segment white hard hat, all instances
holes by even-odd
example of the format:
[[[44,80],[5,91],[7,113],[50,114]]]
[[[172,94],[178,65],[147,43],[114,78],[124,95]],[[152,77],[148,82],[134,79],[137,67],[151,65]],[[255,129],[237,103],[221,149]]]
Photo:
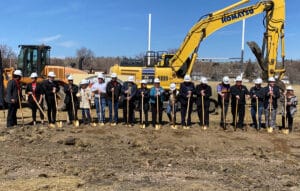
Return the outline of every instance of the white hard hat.
[[[262,79],[261,78],[257,78],[255,81],[255,84],[261,84],[262,83]]]
[[[30,78],[37,78],[38,76],[36,72],[32,72],[34,73],[31,73]]]
[[[170,90],[173,91],[176,89],[176,84],[175,83],[171,83],[170,86]]]
[[[128,82],[134,82],[134,76],[129,76],[128,78]]]
[[[144,78],[142,81],[141,79],[141,84],[147,84],[147,82]]]
[[[83,79],[80,83],[81,85],[85,84],[89,84],[89,80],[85,79]]]
[[[201,77],[200,82],[203,84],[207,84],[208,82],[208,81],[206,77]]]
[[[116,73],[112,73],[111,76],[111,78],[116,78],[117,76],[117,74]]]
[[[154,81],[154,83],[160,83],[160,82],[159,78],[155,78]]]
[[[103,73],[99,73],[97,76],[98,79],[104,79],[104,77]]]
[[[49,71],[51,72],[48,72],[48,77],[56,77],[55,73],[53,71]]]
[[[292,86],[290,85],[288,86],[287,86],[286,90],[292,90],[293,91],[294,90]]]
[[[68,80],[74,80],[72,75],[69,75],[67,79]]]
[[[236,81],[242,81],[242,77],[241,76],[237,76],[235,80]]]
[[[14,73],[14,75],[21,76],[22,76],[22,71],[20,70],[15,70]]]
[[[230,80],[228,76],[224,76],[222,81],[223,81],[224,84],[229,84],[230,82]]]
[[[184,82],[190,82],[191,80],[191,79],[190,75],[186,74],[184,77]]]
[[[269,77],[268,80],[268,82],[275,82],[276,81],[274,77]]]

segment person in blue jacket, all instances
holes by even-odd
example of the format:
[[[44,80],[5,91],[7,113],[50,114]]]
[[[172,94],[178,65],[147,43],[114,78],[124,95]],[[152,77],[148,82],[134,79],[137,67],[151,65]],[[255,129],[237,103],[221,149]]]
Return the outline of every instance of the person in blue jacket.
[[[154,85],[150,90],[150,100],[152,116],[152,126],[154,127],[157,123],[160,125],[162,125],[162,113],[163,109],[164,93],[164,89],[160,86],[160,82],[159,78],[155,78],[154,81]],[[157,112],[159,116],[157,120]],[[158,112],[157,110],[158,107]]]

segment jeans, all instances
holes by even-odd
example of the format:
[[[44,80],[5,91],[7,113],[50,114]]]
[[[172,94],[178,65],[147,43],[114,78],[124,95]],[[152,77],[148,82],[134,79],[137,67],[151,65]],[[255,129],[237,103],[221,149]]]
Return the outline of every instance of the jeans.
[[[105,98],[101,98],[100,102],[100,106],[99,103],[99,98],[97,97],[95,97],[94,101],[96,109],[98,121],[100,123],[104,123],[105,121],[105,114],[106,100]],[[101,111],[100,109],[101,107]]]
[[[108,99],[110,100],[107,100],[109,109],[109,122],[112,123],[112,122],[117,123],[118,121],[118,111],[119,103],[118,101],[114,101],[114,109],[113,107],[114,113],[114,118],[112,115],[112,100]]]
[[[265,110],[265,115],[266,127],[270,127],[275,128],[276,122],[276,114],[277,110],[273,108],[271,110],[271,116],[270,113],[269,105]]]
[[[83,123],[90,123],[91,121],[90,109],[82,108],[82,115]]]
[[[256,106],[251,106],[251,115],[253,123],[253,124],[256,128],[258,128],[256,127],[261,128],[261,122],[263,110],[263,106],[258,106],[258,123],[257,125],[257,120],[256,116],[257,114],[257,110]]]

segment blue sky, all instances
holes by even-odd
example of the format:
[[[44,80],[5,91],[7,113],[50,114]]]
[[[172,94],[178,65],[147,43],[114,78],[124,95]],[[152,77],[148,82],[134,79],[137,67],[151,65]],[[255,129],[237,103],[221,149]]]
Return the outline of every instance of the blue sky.
[[[0,44],[5,44],[14,49],[17,53],[19,44],[46,44],[52,46],[52,57],[71,57],[76,56],[76,50],[85,47],[92,50],[96,56],[122,56],[133,57],[142,53],[147,50],[148,21],[148,14],[152,13],[152,25],[151,50],[166,50],[178,48],[186,35],[190,29],[202,15],[215,11],[233,3],[238,2],[238,0],[183,0],[102,0],[10,0],[1,2],[1,10],[0,15],[1,21],[0,40]],[[213,34],[201,43],[199,51],[199,57],[239,57],[241,46],[241,35],[242,23],[240,22],[224,28]],[[296,0],[286,0],[286,24],[285,28],[286,46],[286,58],[291,59],[300,59],[300,53],[299,49],[300,39],[300,30],[298,30],[300,15],[299,11],[300,1]],[[246,27],[245,42],[255,40],[260,46],[264,29],[262,24],[263,16],[259,15],[246,20]],[[249,48],[245,45],[245,59],[254,58]],[[249,4],[253,4],[257,2],[256,0],[251,0]]]

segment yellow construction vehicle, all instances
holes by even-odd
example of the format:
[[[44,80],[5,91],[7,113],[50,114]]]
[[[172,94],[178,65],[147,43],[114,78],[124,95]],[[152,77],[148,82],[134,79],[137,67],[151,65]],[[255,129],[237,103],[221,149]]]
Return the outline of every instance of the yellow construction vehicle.
[[[260,1],[256,4],[240,8],[239,7],[244,4],[249,2],[249,0],[241,0],[241,1],[220,10],[205,15],[190,29],[183,42],[175,54],[160,53],[150,52],[147,53],[146,58],[143,62],[138,62],[136,61],[128,65],[121,64],[119,65],[114,65],[110,70],[110,72],[115,72],[121,76],[128,75],[134,75],[137,82],[143,79],[147,79],[149,83],[153,83],[153,79],[157,77],[159,78],[163,87],[168,89],[171,82],[175,82],[177,84],[182,83],[184,74],[191,74],[193,67],[198,55],[198,50],[201,42],[210,35],[216,31],[228,25],[238,22],[242,20],[262,13],[266,13],[265,20],[265,30],[262,50],[253,42],[249,42],[248,44],[255,55],[263,72],[263,78],[274,76],[281,80],[285,72],[284,65],[285,52],[284,51],[284,33],[285,11],[285,0],[268,0]],[[281,52],[282,64],[279,65],[277,61],[278,44],[281,44]]]
[[[40,82],[46,78],[49,71],[55,72],[56,76],[56,80],[62,87],[67,83],[67,79],[68,75],[76,75],[80,74],[84,76],[82,77],[88,76],[87,72],[81,70],[68,67],[50,65],[50,53],[51,47],[46,45],[19,45],[20,51],[18,57],[17,69],[22,70],[23,78],[22,76],[21,81],[22,87],[24,87],[31,82],[30,74],[37,71],[38,77],[38,82]],[[12,78],[15,68],[11,67],[12,68],[3,68],[3,81],[4,93],[8,82]],[[61,110],[64,106],[63,100],[64,96],[63,88],[59,88],[62,90],[59,93],[59,107]]]

